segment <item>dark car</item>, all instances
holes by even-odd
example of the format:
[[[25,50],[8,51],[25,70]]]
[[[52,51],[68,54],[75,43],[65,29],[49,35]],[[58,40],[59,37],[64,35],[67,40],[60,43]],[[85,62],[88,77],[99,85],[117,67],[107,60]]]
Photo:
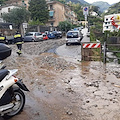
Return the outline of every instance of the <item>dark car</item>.
[[[11,38],[7,38],[7,43],[5,44],[14,44],[14,37],[9,37]]]
[[[49,39],[55,39],[56,38],[54,34],[52,33],[48,33],[48,35],[47,35]]]
[[[51,32],[55,35],[55,38],[62,38],[62,32],[60,31],[55,31]]]

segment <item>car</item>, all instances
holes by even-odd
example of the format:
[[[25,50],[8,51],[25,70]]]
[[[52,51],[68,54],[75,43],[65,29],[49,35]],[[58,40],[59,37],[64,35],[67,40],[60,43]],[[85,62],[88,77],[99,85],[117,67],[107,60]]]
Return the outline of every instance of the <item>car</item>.
[[[14,44],[14,37],[12,37],[10,38],[7,39],[7,44]]]
[[[31,42],[42,41],[43,40],[43,36],[41,32],[28,32],[28,34],[27,32],[23,38],[24,42]]]
[[[81,34],[82,33],[78,30],[74,30],[76,31],[73,30],[72,31],[68,31],[66,35],[66,45],[68,45],[72,43],[76,43],[80,45],[81,43],[81,41],[83,37]]]
[[[80,30],[80,42],[83,38],[83,34]]]
[[[48,40],[48,38],[47,34],[43,33],[42,36],[43,34],[43,40]]]
[[[90,37],[90,32],[87,32],[86,36],[87,34],[87,37]]]
[[[51,32],[55,35],[55,38],[62,38],[62,32],[60,31],[55,31]]]
[[[50,32],[50,33],[47,34],[48,38],[51,39],[55,39],[56,38],[54,34]]]

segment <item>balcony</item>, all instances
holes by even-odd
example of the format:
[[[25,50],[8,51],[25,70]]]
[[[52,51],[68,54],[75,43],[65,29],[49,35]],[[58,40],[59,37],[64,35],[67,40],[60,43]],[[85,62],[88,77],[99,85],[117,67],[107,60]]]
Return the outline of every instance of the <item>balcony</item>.
[[[55,18],[49,18],[48,22],[54,22],[55,20]]]
[[[70,17],[70,14],[66,13],[65,14],[66,17]]]

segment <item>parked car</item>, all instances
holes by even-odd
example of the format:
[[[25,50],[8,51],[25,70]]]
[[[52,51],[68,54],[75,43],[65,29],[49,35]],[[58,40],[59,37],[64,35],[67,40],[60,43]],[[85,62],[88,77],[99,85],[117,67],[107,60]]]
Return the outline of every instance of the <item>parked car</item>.
[[[42,41],[43,40],[43,36],[41,32],[30,32],[26,33],[23,39],[24,39],[24,42],[31,42]]]
[[[43,33],[42,36],[43,34],[43,40],[48,40],[48,38],[47,34]]]
[[[48,33],[48,35],[47,35],[49,39],[55,39],[56,38],[54,34],[52,33]]]
[[[62,38],[62,32],[60,31],[55,31],[51,32],[55,35],[55,38]]]
[[[81,43],[81,39],[82,41],[83,36],[81,36],[81,32],[78,30],[73,31],[75,30],[71,31],[68,31],[66,35],[66,45],[68,45],[72,43],[82,44]]]
[[[14,44],[14,37],[10,37],[12,38],[7,39],[7,44]]]

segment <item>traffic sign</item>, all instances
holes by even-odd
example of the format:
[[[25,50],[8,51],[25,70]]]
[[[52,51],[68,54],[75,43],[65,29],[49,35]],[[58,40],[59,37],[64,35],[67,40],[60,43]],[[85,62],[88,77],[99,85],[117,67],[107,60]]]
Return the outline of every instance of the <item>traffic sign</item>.
[[[88,7],[83,7],[83,15],[88,15]]]
[[[85,6],[84,11],[87,11],[89,9],[86,7]]]

